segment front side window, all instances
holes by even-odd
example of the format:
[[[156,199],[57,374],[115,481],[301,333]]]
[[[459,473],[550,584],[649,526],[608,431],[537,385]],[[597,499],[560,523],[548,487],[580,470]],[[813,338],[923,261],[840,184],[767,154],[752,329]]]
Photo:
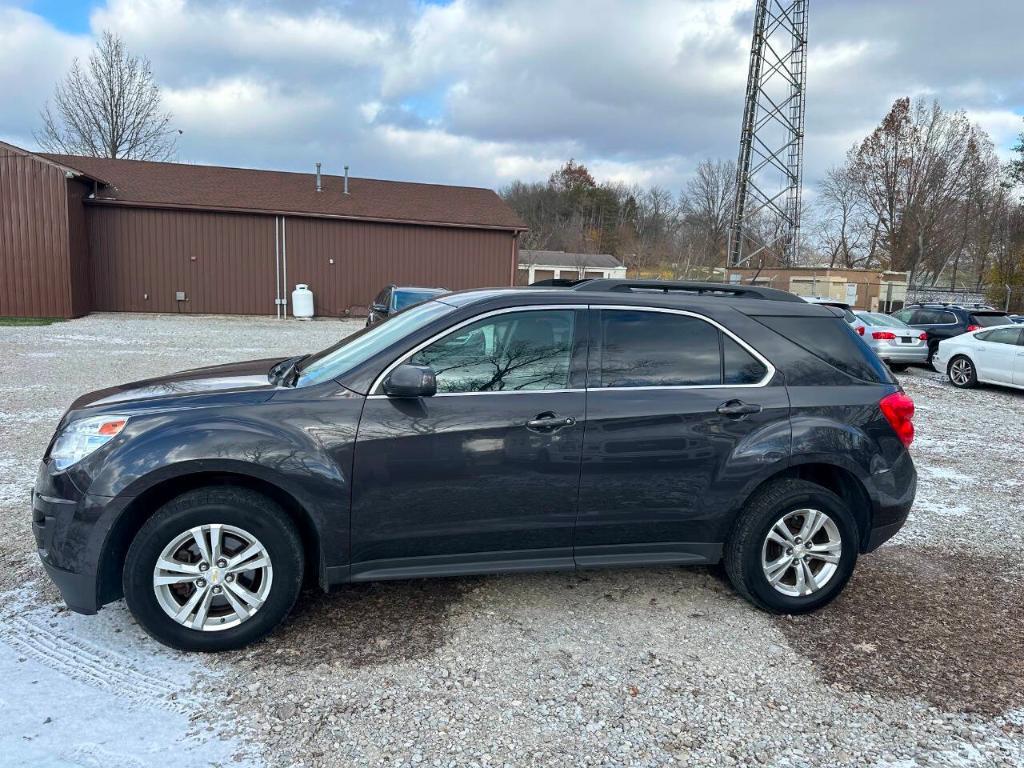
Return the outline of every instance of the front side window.
[[[759,383],[767,373],[767,368],[740,345],[709,323],[697,318],[679,314],[626,310],[602,310],[601,315],[602,345],[600,371],[600,387],[709,386]]]
[[[438,393],[497,392],[562,389],[569,389],[569,375],[576,313],[570,310],[537,310],[505,313],[481,320],[456,330],[416,353],[407,361],[412,364],[429,366],[435,371]]]
[[[914,310],[905,309],[894,313],[892,316],[900,321],[908,324],[911,322],[911,318],[914,314]]]

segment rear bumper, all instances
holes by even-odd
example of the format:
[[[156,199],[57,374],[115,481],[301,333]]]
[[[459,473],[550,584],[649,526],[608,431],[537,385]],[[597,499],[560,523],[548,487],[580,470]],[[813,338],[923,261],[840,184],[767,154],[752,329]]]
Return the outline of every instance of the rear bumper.
[[[916,496],[917,474],[909,454],[905,453],[902,459],[890,471],[873,476],[874,481],[875,503],[872,518],[872,526],[865,534],[862,540],[861,550],[865,553],[873,551],[897,534],[906,522]]]
[[[926,345],[911,348],[903,349],[898,345],[891,345],[876,350],[879,357],[886,362],[903,363],[926,363],[928,356],[928,349]]]

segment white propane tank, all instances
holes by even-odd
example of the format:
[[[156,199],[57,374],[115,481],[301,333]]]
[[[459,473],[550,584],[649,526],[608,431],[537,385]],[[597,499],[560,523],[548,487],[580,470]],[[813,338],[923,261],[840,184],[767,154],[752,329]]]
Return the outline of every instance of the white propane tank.
[[[308,288],[308,284],[297,284],[291,295],[292,307],[292,313],[295,318],[307,320],[312,319],[314,315],[314,301],[313,294]]]

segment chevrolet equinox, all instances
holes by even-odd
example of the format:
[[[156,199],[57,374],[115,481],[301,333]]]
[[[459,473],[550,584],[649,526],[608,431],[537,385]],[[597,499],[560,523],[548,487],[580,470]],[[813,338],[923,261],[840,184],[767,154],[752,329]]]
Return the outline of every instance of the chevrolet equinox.
[[[157,640],[175,648],[208,651],[236,648],[264,637],[287,616],[304,582],[327,588],[346,582],[611,566],[722,564],[737,592],[766,611],[793,614],[816,610],[834,599],[849,579],[859,554],[869,552],[899,531],[915,497],[916,474],[908,449],[913,437],[913,403],[837,310],[764,287],[590,279],[568,287],[479,290],[447,294],[416,305],[312,355],[219,365],[105,389],[78,398],[64,415],[42,461],[32,496],[33,529],[41,559],[70,609],[88,614],[123,596],[136,620]]]

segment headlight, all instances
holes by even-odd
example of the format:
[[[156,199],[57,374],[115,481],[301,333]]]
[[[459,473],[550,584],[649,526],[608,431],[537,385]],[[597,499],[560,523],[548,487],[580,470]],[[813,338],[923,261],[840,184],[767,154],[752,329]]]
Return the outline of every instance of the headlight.
[[[60,433],[50,453],[54,466],[60,471],[75,464],[111,440],[122,431],[128,420],[127,416],[106,415],[85,418],[71,422]]]

